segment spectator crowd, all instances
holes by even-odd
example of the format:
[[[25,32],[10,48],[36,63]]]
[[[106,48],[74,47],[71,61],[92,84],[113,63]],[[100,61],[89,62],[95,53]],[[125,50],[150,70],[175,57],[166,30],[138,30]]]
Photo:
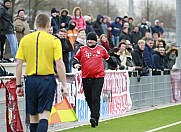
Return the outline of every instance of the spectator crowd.
[[[168,69],[172,69],[178,55],[178,51],[177,47],[172,44],[165,41],[164,34],[164,22],[156,19],[153,25],[143,17],[139,24],[134,23],[134,18],[127,16],[116,16],[113,20],[108,16],[102,14],[98,14],[96,18],[88,14],[83,16],[83,12],[80,7],[75,7],[71,16],[69,10],[64,8],[59,11],[55,8],[52,8],[51,12],[51,28],[48,32],[60,39],[62,45],[63,53],[63,60],[65,64],[67,73],[72,72],[72,59],[81,46],[87,45],[86,39],[86,35],[91,32],[96,33],[98,42],[98,44],[104,47],[111,57],[113,61],[117,64],[117,69],[124,70],[132,70],[130,71],[138,70],[140,75],[148,75],[149,69],[156,69],[161,70]],[[29,34],[30,29],[28,24],[25,18],[25,10],[23,9],[18,10],[17,15],[14,19],[14,22],[11,18],[9,9],[10,7],[8,0],[5,0],[3,4],[0,7],[0,28],[1,34],[0,38],[1,48],[1,60],[3,60],[4,46],[6,39],[9,41],[13,57],[15,57],[18,45],[24,35]],[[104,65],[106,69],[116,70],[113,67],[105,62]]]

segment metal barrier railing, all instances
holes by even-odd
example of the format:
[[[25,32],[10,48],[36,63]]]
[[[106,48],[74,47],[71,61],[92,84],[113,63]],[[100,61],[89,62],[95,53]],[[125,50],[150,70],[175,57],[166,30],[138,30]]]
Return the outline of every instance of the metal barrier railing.
[[[171,84],[170,75],[165,75],[164,71],[160,71],[161,73],[161,75],[155,76],[147,76],[141,77],[140,81],[138,81],[137,76],[132,76],[128,79],[130,79],[130,94],[132,102],[132,110],[137,109],[141,109],[146,107],[150,107],[158,105],[162,105],[170,103],[171,94],[170,92]],[[25,113],[25,99],[23,98],[19,98],[19,109],[22,121],[24,128],[24,130],[26,130],[25,121],[26,114]],[[106,90],[108,91],[103,91],[103,94],[105,94],[103,100],[107,101],[112,102],[112,94],[113,96],[112,90]],[[0,80],[8,81],[11,77],[3,78],[5,77],[0,77]],[[66,75],[69,76],[74,75],[76,74],[70,73]],[[137,71],[128,71],[130,72],[138,74]],[[106,71],[109,72],[117,72],[115,71]],[[1,116],[0,117],[4,114],[2,113],[0,113]],[[2,130],[1,127],[0,125],[0,130]],[[2,103],[2,101],[0,101],[1,105]],[[73,92],[71,91],[70,91],[71,93]],[[2,119],[1,117],[0,120]]]

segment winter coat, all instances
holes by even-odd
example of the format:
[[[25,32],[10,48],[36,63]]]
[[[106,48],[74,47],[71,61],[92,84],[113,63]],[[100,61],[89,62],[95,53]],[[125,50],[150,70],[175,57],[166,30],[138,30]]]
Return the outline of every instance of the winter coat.
[[[130,40],[129,34],[126,33],[122,31],[120,35],[119,41],[124,40]]]
[[[119,17],[116,17],[115,20],[115,22],[111,23],[112,31],[112,35],[115,36],[119,36],[121,32],[122,26],[120,23],[116,22],[116,19]]]
[[[69,13],[70,12],[66,9],[62,9],[60,12],[59,25],[60,29],[64,28],[67,29],[68,27],[69,21],[73,19],[68,15]],[[67,12],[67,13],[64,17],[63,14],[62,16],[63,12]],[[63,23],[65,23],[65,26],[60,25]]]
[[[142,35],[140,31],[138,32],[132,31],[130,36],[130,40],[131,44],[136,45],[138,42],[142,37]]]
[[[157,33],[158,34],[162,34],[164,32],[162,27],[156,25],[151,28],[152,30],[152,34]]]
[[[79,19],[78,19],[73,16],[72,19],[76,24],[76,28],[77,30],[82,29],[86,30],[86,23],[82,15]]]
[[[143,51],[138,48],[140,47],[136,47],[136,48],[132,53],[132,58],[135,65],[135,66],[146,67],[147,66],[143,57]]]
[[[101,25],[101,27],[104,35],[105,33],[108,37],[108,28],[107,24],[102,22]]]
[[[51,21],[51,25],[53,28],[53,34],[56,34],[58,32],[59,28],[59,22],[57,18],[57,17],[52,16]]]
[[[178,49],[174,47],[171,47],[167,52],[166,50],[165,63],[165,68],[172,69],[173,68],[173,64],[174,66],[176,62],[176,58],[178,57]],[[176,51],[176,54],[174,56],[170,53],[174,52],[172,51]]]
[[[139,25],[139,30],[142,34],[142,37],[144,37],[146,32],[150,32],[150,27],[145,23],[146,24],[142,23]]]
[[[105,42],[104,43],[101,39],[100,42],[100,43],[108,52],[110,49],[109,41]]]
[[[26,35],[30,33],[30,29],[29,25],[26,21],[24,17],[20,17],[18,16],[15,18],[14,25],[16,33],[16,36],[19,43],[21,39]]]
[[[151,49],[146,43],[145,48],[143,54],[144,59],[146,64],[149,68],[154,68],[153,57],[154,52],[153,49]]]
[[[66,34],[67,36],[67,37],[72,45],[73,49],[74,48],[74,44],[76,39],[78,35],[78,31],[74,28],[72,31],[72,29],[68,29]],[[71,23],[76,23],[72,20],[69,22],[69,26],[67,27],[70,27]]]
[[[82,17],[82,12],[80,8],[81,7],[75,7],[73,10],[73,15],[72,19],[76,24],[76,28],[77,30],[82,29],[86,30],[86,23],[83,16]],[[80,10],[80,17],[78,20],[76,17],[76,11],[77,9]]]
[[[86,30],[85,31],[87,35],[89,32],[94,32],[94,29],[91,23],[86,21]]]
[[[66,73],[70,72],[68,68],[68,65],[67,65],[69,62],[69,52],[73,50],[72,46],[70,42],[67,38],[62,38],[64,39],[59,38],[56,34],[55,36],[60,39],[62,46],[63,61],[65,64],[66,69]]]
[[[0,7],[0,33],[4,35],[5,34],[14,34],[14,29],[12,17],[10,14],[10,10],[3,5],[1,6]]]
[[[155,50],[155,54],[153,56],[154,67],[155,69],[159,69],[163,71],[164,69],[164,56],[160,55],[160,53],[156,51]]]
[[[118,55],[117,55],[113,53],[110,57],[111,57],[114,62],[118,65],[120,70],[124,70],[125,68],[122,64],[121,66],[121,61]],[[116,69],[109,64],[108,65],[108,69],[114,70]]]
[[[60,16],[59,21],[59,23],[60,29],[65,28],[65,29],[68,28],[68,24],[70,20],[71,22],[72,18],[69,16],[67,16],[63,17],[65,16]],[[65,23],[65,26],[60,25],[63,23]]]
[[[93,26],[94,30],[99,37],[103,34],[103,31],[101,26],[100,19],[104,17],[102,15],[98,15],[97,18],[97,20],[93,22]]]

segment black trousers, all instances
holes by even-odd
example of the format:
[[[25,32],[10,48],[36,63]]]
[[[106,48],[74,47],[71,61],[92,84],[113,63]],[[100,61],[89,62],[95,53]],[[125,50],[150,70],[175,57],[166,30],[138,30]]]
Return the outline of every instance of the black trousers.
[[[84,94],[85,94],[85,98],[87,102],[91,112],[91,118],[95,118],[97,120],[99,119],[100,113],[100,96],[101,94],[104,81],[104,78],[83,78],[82,80],[83,84]]]
[[[2,60],[3,59],[4,47],[6,40],[6,36],[4,35],[0,35],[1,48],[1,52],[0,59]]]

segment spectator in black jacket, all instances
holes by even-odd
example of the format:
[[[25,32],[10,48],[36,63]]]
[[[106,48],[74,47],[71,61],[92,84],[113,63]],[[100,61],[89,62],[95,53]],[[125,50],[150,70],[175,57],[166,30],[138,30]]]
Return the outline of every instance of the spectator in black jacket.
[[[126,27],[125,26],[122,30],[121,34],[120,35],[119,41],[124,40],[130,40],[129,33],[128,32],[128,28]]]
[[[92,18],[89,16],[84,16],[84,19],[86,23],[86,31],[85,31],[87,35],[89,32],[94,32],[94,28],[93,28],[91,20]]]
[[[103,33],[101,26],[101,24],[103,21],[103,16],[102,15],[98,15],[97,18],[97,20],[93,22],[93,27],[96,34],[100,37]]]
[[[59,22],[60,29],[63,28],[67,29],[68,27],[69,21],[73,19],[69,16],[69,12],[68,9],[61,8],[63,9],[60,11],[60,15]]]
[[[125,66],[121,65],[121,61],[120,57],[121,51],[120,53],[120,48],[116,47],[115,47],[109,51],[109,54],[113,61],[116,63],[119,70],[124,70],[125,68]],[[108,65],[108,69],[114,70],[116,69],[109,64]]]
[[[138,43],[137,47],[135,49],[132,53],[132,57],[134,58],[132,58],[135,65],[136,66],[138,66],[142,68],[142,69],[139,70],[139,73],[142,77],[144,75],[148,75],[148,72],[150,72],[146,70],[147,66],[143,57],[143,52],[145,48],[145,41],[143,40],[139,40]]]
[[[142,37],[142,35],[140,31],[139,32],[139,27],[137,26],[136,25],[131,33],[130,37],[130,41],[134,48],[135,44],[136,46],[138,42]]]
[[[57,34],[55,36],[59,38],[61,42],[62,45],[63,61],[65,64],[66,69],[66,73],[70,73],[69,64],[69,52],[73,50],[73,48],[68,38],[66,38],[66,29],[63,28],[63,29],[58,30]]]
[[[57,18],[57,10],[54,8],[52,8],[51,13],[51,18],[52,16],[51,21],[51,25],[53,28],[53,34],[56,34],[59,29],[59,22]]]
[[[11,53],[14,59],[15,59],[16,54],[18,47],[18,42],[14,32],[14,29],[12,17],[10,13],[11,1],[12,0],[4,0],[4,2],[2,6],[0,6],[0,31],[1,35],[5,35],[8,40],[10,44],[11,49]]]
[[[156,50],[154,56],[153,54],[154,68],[157,69],[164,71],[164,57],[165,51],[164,47],[159,47],[157,52]]]

